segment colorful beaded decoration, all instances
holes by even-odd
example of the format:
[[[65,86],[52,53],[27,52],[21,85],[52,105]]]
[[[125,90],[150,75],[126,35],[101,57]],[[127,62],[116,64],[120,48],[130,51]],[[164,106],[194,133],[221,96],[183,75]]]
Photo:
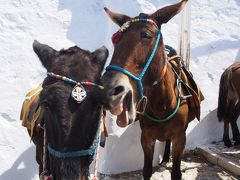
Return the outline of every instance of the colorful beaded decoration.
[[[76,85],[91,86],[93,86],[99,88],[100,90],[104,90],[104,87],[95,83],[91,82],[78,82],[67,77],[63,76],[50,72],[48,72],[47,75],[53,78],[59,79],[68,83]]]
[[[113,44],[117,43],[121,38],[123,32],[125,32],[127,28],[129,28],[132,23],[139,22],[148,22],[152,24],[158,29],[159,29],[156,23],[157,22],[152,21],[154,20],[143,18],[136,18],[125,22],[115,34],[113,34],[112,39]]]

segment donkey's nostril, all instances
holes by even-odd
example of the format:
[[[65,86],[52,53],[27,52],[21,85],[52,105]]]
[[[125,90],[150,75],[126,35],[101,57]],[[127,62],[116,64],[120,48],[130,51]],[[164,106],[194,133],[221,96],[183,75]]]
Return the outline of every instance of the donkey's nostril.
[[[115,96],[122,93],[123,91],[124,93],[124,86],[118,86],[114,88],[113,91],[112,95]]]

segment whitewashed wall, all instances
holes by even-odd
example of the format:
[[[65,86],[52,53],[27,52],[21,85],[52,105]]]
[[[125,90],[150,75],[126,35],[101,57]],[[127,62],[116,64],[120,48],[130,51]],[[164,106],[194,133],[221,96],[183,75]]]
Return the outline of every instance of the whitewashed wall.
[[[103,6],[133,16],[137,15],[141,12],[150,13],[164,5],[176,2],[175,0],[135,0],[131,1],[113,0],[96,1],[80,0],[2,0],[0,4],[0,80],[1,84],[0,91],[0,179],[37,179],[37,168],[34,158],[34,146],[29,143],[29,139],[25,129],[21,127],[19,119],[20,108],[26,92],[33,88],[43,80],[46,73],[32,50],[32,41],[36,39],[57,49],[66,48],[76,44],[82,48],[93,50],[105,44],[109,48],[111,57],[112,52],[111,35],[117,30],[117,26],[112,23],[104,13]],[[192,148],[212,141],[221,140],[223,125],[217,122],[216,114],[219,78],[224,68],[240,58],[240,10],[240,0],[224,0],[220,1],[208,0],[192,1],[192,11],[191,56],[190,69],[202,89],[206,99],[202,104],[201,122],[194,121],[189,126],[187,140],[187,147]],[[105,148],[101,154],[102,163],[99,170],[104,173],[118,173],[142,168],[143,156],[140,144],[140,131],[138,123],[132,125],[127,129],[119,129],[109,118],[108,123],[110,134]],[[161,27],[166,44],[177,46],[179,17],[175,17],[169,24]],[[162,149],[158,145],[156,154],[161,154]],[[159,156],[155,155],[155,165]]]

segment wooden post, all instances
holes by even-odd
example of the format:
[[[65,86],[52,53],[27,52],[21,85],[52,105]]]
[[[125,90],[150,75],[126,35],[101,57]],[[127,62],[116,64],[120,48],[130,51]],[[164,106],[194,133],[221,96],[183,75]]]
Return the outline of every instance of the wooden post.
[[[179,33],[178,53],[183,59],[183,61],[187,68],[189,69],[190,61],[190,38],[191,20],[191,1],[189,0],[185,7],[182,11],[180,15]]]

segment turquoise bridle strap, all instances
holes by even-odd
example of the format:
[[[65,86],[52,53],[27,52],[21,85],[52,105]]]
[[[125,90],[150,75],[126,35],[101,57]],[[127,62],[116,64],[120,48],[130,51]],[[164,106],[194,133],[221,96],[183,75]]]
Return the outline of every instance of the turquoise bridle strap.
[[[177,79],[178,95],[177,103],[175,108],[172,112],[171,114],[170,114],[166,117],[162,119],[160,119],[149,114],[145,111],[144,116],[145,116],[149,119],[155,122],[159,123],[163,123],[169,121],[177,112],[180,106],[181,98],[182,98],[181,93],[181,80]]]
[[[49,144],[48,146],[48,150],[50,154],[58,158],[70,158],[74,157],[89,156],[94,156],[96,152],[96,150],[98,146],[100,141],[100,137],[99,136],[101,120],[99,120],[98,125],[98,129],[96,134],[93,143],[89,149],[76,151],[63,152],[53,149]]]
[[[112,65],[107,66],[106,69],[107,70],[113,70],[121,72],[125,74],[136,81],[137,81],[138,85],[139,92],[141,100],[143,97],[143,90],[142,79],[143,77],[150,65],[156,52],[160,39],[161,35],[161,32],[159,28],[158,33],[154,47],[152,52],[148,60],[147,61],[147,62],[141,73],[137,77],[127,70],[118,66]]]

